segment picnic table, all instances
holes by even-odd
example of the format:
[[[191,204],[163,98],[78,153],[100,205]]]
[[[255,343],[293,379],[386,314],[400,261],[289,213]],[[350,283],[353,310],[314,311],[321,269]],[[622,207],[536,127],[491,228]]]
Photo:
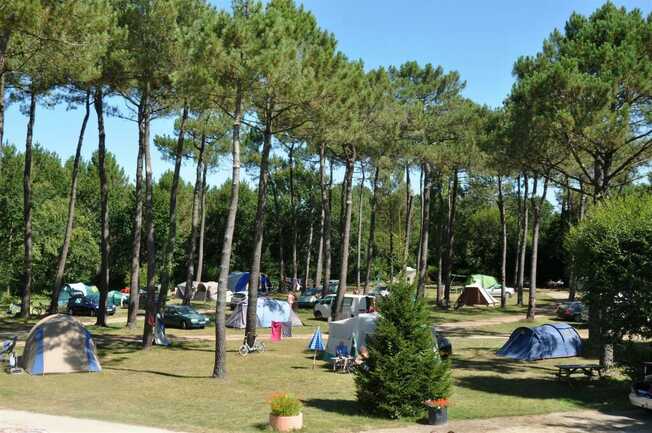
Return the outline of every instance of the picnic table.
[[[570,380],[571,376],[578,374],[583,374],[587,377],[590,378],[594,377],[596,373],[601,378],[605,368],[597,364],[563,364],[561,365],[555,365],[558,369],[557,375],[560,380],[563,378]]]

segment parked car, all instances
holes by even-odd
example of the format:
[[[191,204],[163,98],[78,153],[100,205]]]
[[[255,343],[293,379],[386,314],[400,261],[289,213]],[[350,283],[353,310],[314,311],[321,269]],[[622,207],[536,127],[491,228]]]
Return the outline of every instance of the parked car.
[[[74,295],[68,300],[67,313],[73,315],[80,315],[95,316],[99,313],[100,307],[98,303],[88,296],[82,295]],[[106,311],[106,315],[113,315],[116,311],[115,305],[107,302]]]
[[[320,299],[321,295],[321,288],[306,288],[298,300],[298,306],[301,308],[310,308],[314,307],[315,303]]]
[[[343,301],[343,311],[345,312],[345,316],[354,317],[362,313],[367,313],[370,305],[375,296],[371,295],[363,295],[345,294]],[[331,317],[331,307],[337,295],[328,295],[316,302],[313,311],[314,317],[318,319]]]
[[[229,304],[229,309],[234,310],[238,304],[246,304],[248,299],[248,294],[245,290],[245,292],[237,292],[232,294]]]
[[[487,292],[492,296],[498,299],[501,297],[501,289],[502,285],[500,284],[496,284],[486,289]],[[515,294],[515,292],[514,288],[509,287],[505,287],[505,297],[508,299]]]
[[[588,307],[579,301],[575,301],[569,302],[562,303],[558,306],[557,311],[557,316],[562,319],[571,321],[580,322],[588,320]]]
[[[176,327],[184,329],[203,328],[209,323],[210,319],[189,306],[179,305],[167,305],[164,310],[164,323],[166,327]]]
[[[338,290],[339,286],[339,280],[329,280],[329,282],[327,288],[327,294],[336,294]]]

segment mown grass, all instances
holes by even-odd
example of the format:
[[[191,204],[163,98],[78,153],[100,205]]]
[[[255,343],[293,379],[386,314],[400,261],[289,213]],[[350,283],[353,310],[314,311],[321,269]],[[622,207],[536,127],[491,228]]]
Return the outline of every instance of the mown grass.
[[[267,343],[268,352],[242,358],[235,352],[240,341],[228,341],[228,377],[224,380],[211,379],[214,342],[176,338],[172,347],[141,351],[138,339],[141,329],[129,330],[121,325],[101,329],[91,326],[104,370],[101,374],[52,375],[41,377],[0,375],[1,407],[32,410],[40,412],[147,425],[186,431],[219,433],[267,431],[268,406],[266,400],[272,392],[287,391],[298,395],[305,403],[306,433],[344,432],[398,426],[418,421],[413,419],[394,421],[377,418],[361,411],[355,401],[353,376],[331,373],[320,360],[312,370],[312,354],[306,351],[306,339],[285,340],[279,343]],[[627,407],[627,384],[620,376],[600,381],[579,381],[572,385],[556,380],[554,365],[560,362],[586,362],[580,359],[521,362],[496,357],[495,352],[503,343],[503,339],[451,337],[454,347],[453,368],[455,387],[449,414],[451,419],[464,419],[537,414],[586,408],[610,410]],[[14,320],[2,320],[0,329],[22,326]],[[511,330],[519,325],[505,324]]]

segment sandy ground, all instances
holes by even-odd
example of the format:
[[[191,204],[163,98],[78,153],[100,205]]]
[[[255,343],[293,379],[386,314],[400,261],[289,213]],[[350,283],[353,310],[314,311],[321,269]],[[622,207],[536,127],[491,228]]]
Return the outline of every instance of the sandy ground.
[[[508,417],[483,420],[453,421],[442,427],[423,425],[416,425],[408,427],[377,430],[372,430],[367,433],[618,433],[648,433],[652,431],[652,413],[639,411],[617,414],[608,414],[589,410],[534,416]],[[171,431],[123,424],[59,416],[45,415],[22,411],[0,410],[0,433],[172,433]]]
[[[23,411],[7,410],[0,410],[0,433],[173,433],[167,430],[122,424],[116,423],[74,418],[70,417],[46,415]]]
[[[403,428],[395,428],[369,431],[368,433],[618,433],[652,433],[652,412],[635,411],[619,414],[607,414],[591,410],[558,413],[536,416],[508,417],[482,420],[454,421],[442,427],[419,425]]]

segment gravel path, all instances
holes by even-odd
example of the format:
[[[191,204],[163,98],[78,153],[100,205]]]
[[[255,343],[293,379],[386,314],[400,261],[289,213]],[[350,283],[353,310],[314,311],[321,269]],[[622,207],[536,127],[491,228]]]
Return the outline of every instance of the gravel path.
[[[607,414],[592,410],[585,410],[534,416],[506,417],[481,420],[453,421],[442,427],[419,425],[408,427],[377,430],[372,430],[365,433],[648,433],[652,432],[652,412],[636,411],[618,414]]]

